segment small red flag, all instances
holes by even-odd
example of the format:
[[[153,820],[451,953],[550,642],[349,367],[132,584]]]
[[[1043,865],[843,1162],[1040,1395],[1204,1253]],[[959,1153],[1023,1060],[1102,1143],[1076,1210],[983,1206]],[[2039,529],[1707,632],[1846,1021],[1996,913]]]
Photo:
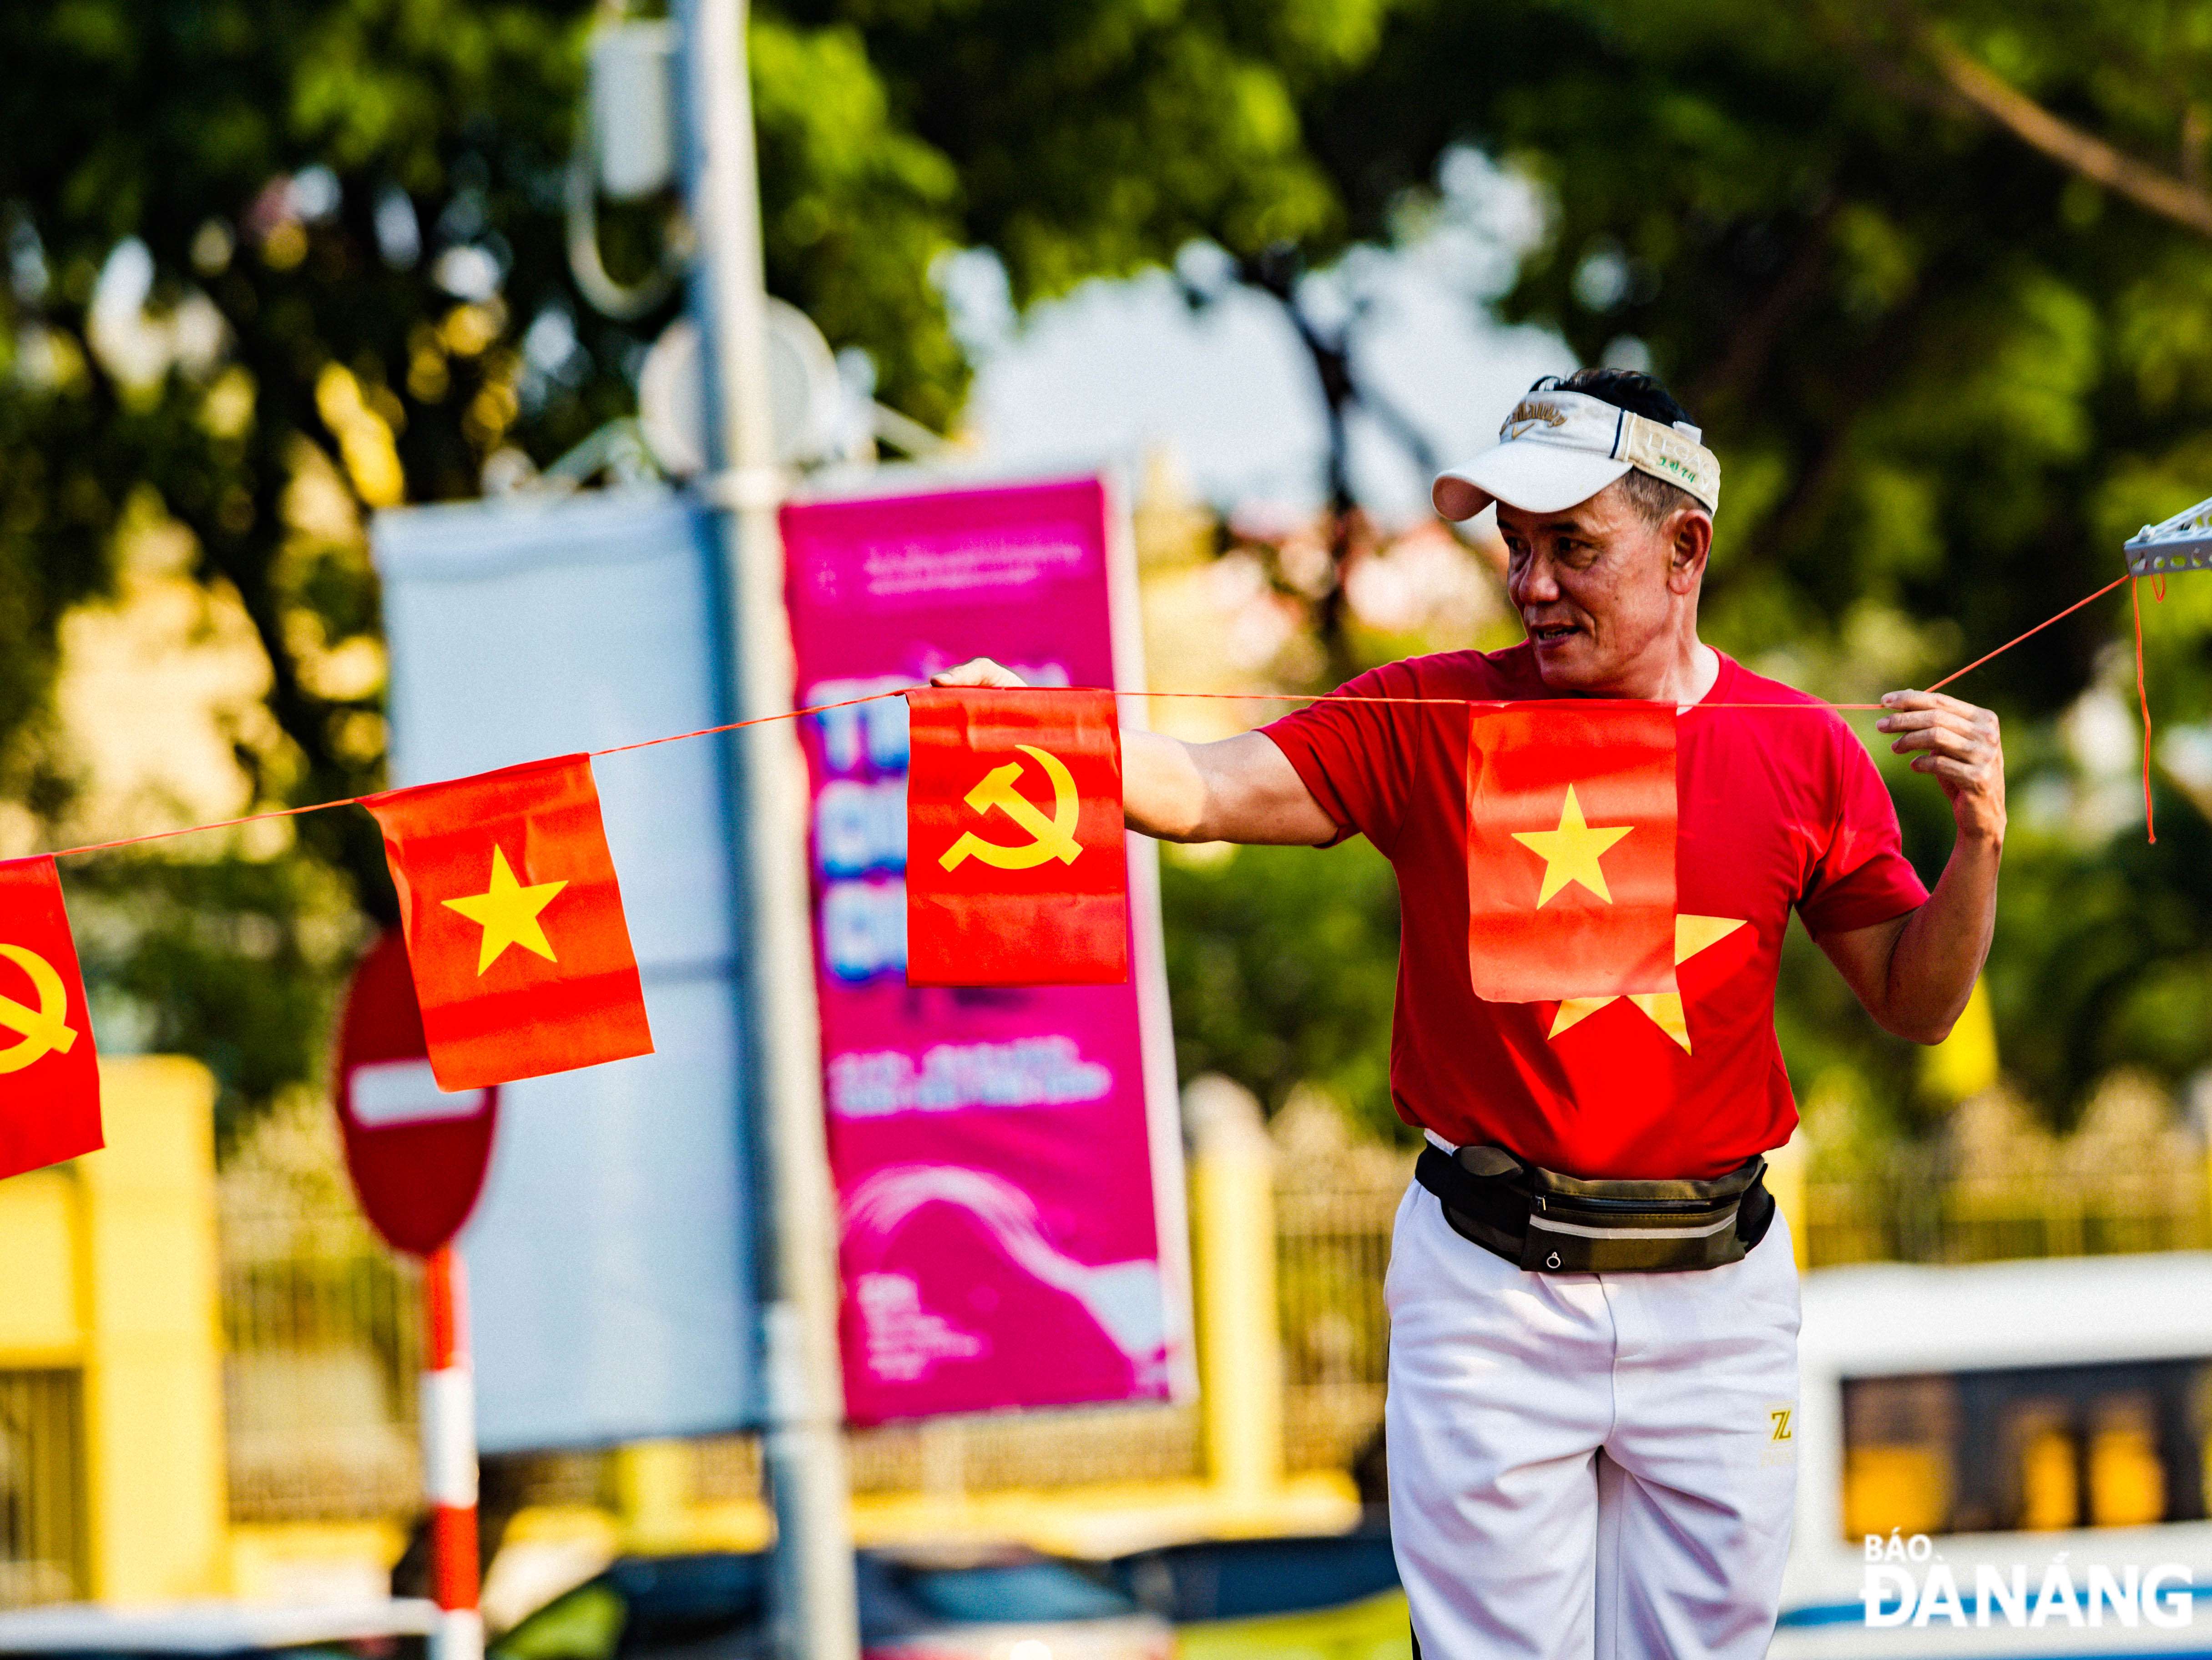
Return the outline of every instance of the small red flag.
[[[98,1066],[88,1004],[54,860],[44,856],[0,863],[0,1179],[79,1156],[103,1147]]]
[[[1128,976],[1127,859],[1124,833],[1119,730],[1115,696],[1104,690],[945,688],[908,692],[911,739],[908,806],[908,983],[966,987],[1125,982]]]
[[[645,1006],[588,757],[575,755],[374,796],[363,802],[382,827],[431,1065],[440,1089],[452,1092],[653,1052]]]
[[[1472,712],[1468,768],[1471,975],[1476,996],[1496,1003],[1535,1001],[1675,991],[1676,716],[1673,707],[1550,702]]]

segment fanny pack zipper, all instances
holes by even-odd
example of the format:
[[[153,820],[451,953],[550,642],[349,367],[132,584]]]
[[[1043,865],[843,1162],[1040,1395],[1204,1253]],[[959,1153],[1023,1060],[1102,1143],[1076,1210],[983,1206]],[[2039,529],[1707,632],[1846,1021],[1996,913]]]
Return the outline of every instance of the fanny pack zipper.
[[[1564,1210],[1585,1209],[1627,1211],[1643,1213],[1691,1214],[1713,1212],[1739,1201],[1741,1195],[1709,1201],[1672,1200],[1638,1201],[1597,1196],[1547,1195],[1532,1195],[1532,1209],[1540,1213],[1548,1208],[1547,1197]]]

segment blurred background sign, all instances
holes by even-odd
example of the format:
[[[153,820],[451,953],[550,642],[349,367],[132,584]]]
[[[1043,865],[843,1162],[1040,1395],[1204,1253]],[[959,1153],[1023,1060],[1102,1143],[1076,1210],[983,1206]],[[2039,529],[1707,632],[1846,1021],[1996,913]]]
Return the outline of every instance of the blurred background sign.
[[[487,1452],[733,1430],[757,1418],[752,1222],[747,1204],[726,787],[720,745],[704,740],[600,758],[594,768],[658,1050],[652,1055],[503,1086],[499,1134],[481,1207],[461,1239],[474,1298],[481,1442]],[[726,719],[714,644],[714,537],[704,516],[666,491],[634,489],[560,501],[443,506],[380,514],[373,532],[390,643],[393,783],[410,784],[711,726]]]
[[[770,423],[775,459],[781,465],[813,464],[831,457],[840,443],[842,384],[835,358],[817,327],[798,308],[769,296],[765,303]],[[644,358],[639,378],[639,423],[658,463],[670,474],[686,477],[705,468],[707,452],[705,392],[699,330],[687,316],[670,324]]]
[[[403,937],[398,929],[388,930],[362,959],[349,989],[337,1043],[337,1104],[348,1166],[363,1213],[391,1246],[420,1256],[447,1244],[467,1219],[481,1193],[496,1122],[496,1086],[451,1092],[441,1091],[431,1067]]]
[[[906,703],[887,698],[811,717],[805,729],[812,793],[813,902],[830,1152],[842,1207],[843,1340],[848,1413],[859,1422],[994,1408],[1175,1398],[1189,1393],[1189,1316],[1180,1141],[1151,842],[1131,842],[1132,983],[983,991],[908,988],[905,980]],[[843,701],[908,685],[974,654],[994,654],[1038,684],[1141,687],[1132,559],[1100,480],[1082,479],[798,503],[782,515],[799,707]]]

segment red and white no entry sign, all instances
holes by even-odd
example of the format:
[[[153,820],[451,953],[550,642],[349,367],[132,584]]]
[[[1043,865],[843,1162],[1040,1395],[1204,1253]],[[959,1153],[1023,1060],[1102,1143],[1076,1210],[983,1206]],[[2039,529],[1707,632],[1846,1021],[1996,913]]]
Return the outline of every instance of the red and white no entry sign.
[[[349,1171],[364,1212],[380,1234],[395,1248],[424,1257],[449,1242],[466,1221],[480,1193],[492,1144],[496,1113],[496,1088],[443,1093],[433,1076],[402,935],[396,928],[387,932],[362,960],[349,988],[339,1031],[337,1061],[337,1107]]]
[[[337,1058],[337,1107],[349,1169],[363,1210],[389,1244],[424,1258],[426,1365],[422,1383],[425,1496],[430,1509],[434,1596],[441,1613],[431,1650],[438,1660],[482,1660],[483,1634],[477,1608],[477,1453],[463,1265],[450,1243],[473,1209],[485,1177],[495,1124],[496,1090],[442,1092],[433,1074],[402,933],[388,930],[357,967],[341,1019]]]

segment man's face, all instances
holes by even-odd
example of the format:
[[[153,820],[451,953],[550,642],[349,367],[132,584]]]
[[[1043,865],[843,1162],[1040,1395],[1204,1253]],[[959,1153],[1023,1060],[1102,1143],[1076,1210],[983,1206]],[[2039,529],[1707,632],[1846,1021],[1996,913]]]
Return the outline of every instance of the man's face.
[[[1656,526],[1648,525],[1618,483],[1573,508],[1540,514],[1498,502],[1498,524],[1510,552],[1506,587],[1533,643],[1537,666],[1547,687],[1563,691],[1613,692],[1636,681],[1675,648],[1685,605],[1693,607],[1703,559],[1692,560],[1686,570],[1676,557],[1680,512]]]

